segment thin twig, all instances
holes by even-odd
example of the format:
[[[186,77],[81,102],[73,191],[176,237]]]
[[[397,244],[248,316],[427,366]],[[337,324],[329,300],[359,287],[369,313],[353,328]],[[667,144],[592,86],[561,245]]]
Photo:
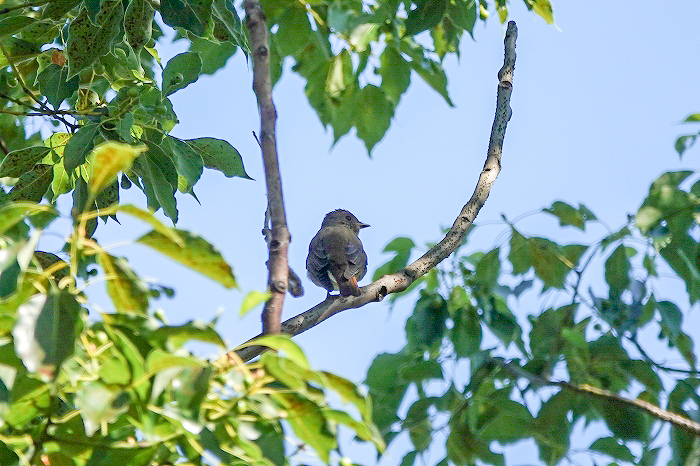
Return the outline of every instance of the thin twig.
[[[500,172],[502,147],[507,124],[511,117],[510,98],[512,91],[513,75],[516,57],[515,50],[517,27],[514,21],[509,21],[505,38],[505,55],[504,64],[498,74],[499,79],[496,111],[490,138],[486,161],[471,199],[465,205],[444,239],[421,257],[401,271],[384,276],[371,284],[361,288],[362,294],[357,297],[352,296],[346,297],[328,295],[326,299],[312,308],[282,323],[281,332],[291,335],[297,335],[315,326],[323,320],[344,310],[361,307],[370,302],[380,301],[388,294],[403,291],[419,278],[456,250],[487,198],[493,183]],[[239,357],[245,361],[252,359],[260,353],[260,347],[247,347],[237,351]]]
[[[70,123],[61,116],[55,110],[51,110],[41,99],[37,98],[31,90],[27,86],[23,76],[22,76],[4,45],[0,42],[0,49],[6,58],[22,89],[25,93],[27,95],[38,104],[40,108],[50,116],[62,122],[67,128],[76,129],[78,125]]]
[[[277,116],[271,93],[272,85],[270,74],[270,56],[267,25],[259,1],[255,0],[247,0],[243,3],[246,14],[245,23],[250,35],[253,64],[253,87],[256,95],[261,121],[260,141],[264,166],[268,199],[268,210],[270,218],[270,232],[268,270],[268,280],[271,296],[266,303],[262,313],[263,329],[264,334],[281,332],[280,322],[286,292],[288,288],[288,260],[287,256],[290,239],[286,219],[276,145],[275,126]]]
[[[601,399],[608,403],[628,406],[646,413],[660,420],[667,422],[696,436],[700,436],[700,424],[683,416],[663,409],[651,403],[642,400],[625,398],[611,391],[602,389],[586,384],[577,385],[567,382],[559,381],[555,381],[548,378],[530,373],[518,365],[504,361],[498,358],[491,358],[490,360],[514,376],[524,378],[536,384],[542,385],[557,386],[563,389],[591,398]]]

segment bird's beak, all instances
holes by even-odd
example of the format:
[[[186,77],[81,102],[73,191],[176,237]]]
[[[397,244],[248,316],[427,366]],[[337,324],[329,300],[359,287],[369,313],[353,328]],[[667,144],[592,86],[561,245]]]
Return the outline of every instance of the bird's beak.
[[[370,225],[369,224],[361,223],[360,224],[360,229],[370,227]]]

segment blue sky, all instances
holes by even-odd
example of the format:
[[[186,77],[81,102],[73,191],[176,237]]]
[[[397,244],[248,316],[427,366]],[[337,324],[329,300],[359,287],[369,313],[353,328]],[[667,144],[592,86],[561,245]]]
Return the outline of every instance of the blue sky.
[[[690,129],[677,125],[687,114],[700,111],[700,95],[697,91],[700,2],[688,0],[650,7],[642,2],[553,2],[558,28],[546,24],[515,0],[510,15],[518,24],[517,60],[512,101],[513,115],[506,134],[501,173],[476,221],[483,226],[474,236],[469,250],[485,250],[504,241],[501,213],[512,219],[560,200],[576,205],[582,201],[614,231],[639,207],[652,180],[664,171],[695,166],[697,148],[680,162],[672,146],[677,136]],[[332,134],[325,132],[303,93],[303,83],[288,67],[273,93],[278,113],[277,137],[288,222],[292,236],[290,264],[305,280],[306,295],[301,299],[286,299],[284,319],[291,317],[323,300],[326,292],[306,280],[304,266],[309,242],[327,211],[344,207],[373,227],[362,231],[361,238],[368,254],[370,273],[389,258],[380,253],[387,242],[399,235],[411,236],[419,246],[440,239],[441,227],[449,226],[471,194],[484,161],[495,105],[497,74],[503,59],[503,28],[494,17],[485,25],[477,24],[474,41],[463,40],[461,61],[446,59],[449,92],[456,107],[452,109],[416,75],[397,110],[390,130],[369,159],[362,143],[350,134],[331,149]],[[259,119],[251,87],[252,73],[240,52],[214,77],[204,77],[171,97],[180,121],[172,135],[183,138],[210,136],[228,140],[241,152],[247,171],[256,181],[224,178],[221,174],[207,171],[195,189],[202,206],[187,196],[179,196],[180,228],[198,232],[218,247],[233,267],[242,290],[265,289],[267,251],[261,232],[266,201],[259,149],[251,133],[259,131]],[[387,304],[379,303],[344,312],[296,338],[314,366],[361,383],[373,358],[381,352],[395,352],[405,344],[403,325],[412,308],[412,300],[404,300],[389,314]],[[116,247],[113,253],[127,256],[138,273],[176,289],[175,299],[157,301],[173,324],[193,319],[209,320],[222,308],[219,330],[232,346],[260,332],[257,310],[239,320],[237,311],[244,293],[226,290],[140,246]],[[606,230],[598,225],[586,237],[570,230],[559,230],[551,217],[536,214],[516,224],[526,233],[571,241],[604,237]],[[99,227],[97,235],[103,246],[136,238],[145,227],[122,218],[122,226]],[[700,338],[697,308],[686,316],[686,332]],[[530,301],[531,307],[516,306],[521,321],[547,304]],[[100,282],[88,290],[95,301],[104,305],[104,286]],[[121,196],[143,206],[145,197],[134,188]],[[164,61],[184,48],[158,47]],[[399,448],[385,464],[397,464],[403,456]],[[522,464],[523,457],[507,456],[510,464]]]

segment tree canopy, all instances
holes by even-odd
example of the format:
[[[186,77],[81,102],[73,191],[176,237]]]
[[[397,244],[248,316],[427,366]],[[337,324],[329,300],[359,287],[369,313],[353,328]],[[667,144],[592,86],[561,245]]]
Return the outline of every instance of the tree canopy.
[[[389,444],[407,436],[412,447],[400,464],[420,464],[426,451],[441,444],[445,457],[434,464],[505,464],[503,447],[533,438],[543,464],[556,464],[569,457],[578,424],[600,426],[588,447],[590,453],[617,462],[655,464],[667,434],[674,464],[693,463],[699,448],[697,357],[693,339],[683,328],[684,312],[700,300],[700,249],[697,238],[700,184],[696,171],[669,171],[654,180],[634,217],[591,242],[560,242],[552,231],[532,235],[507,218],[507,241],[485,252],[470,249],[474,219],[498,173],[513,80],[515,23],[508,25],[489,154],[476,191],[444,240],[415,263],[409,260],[419,247],[408,236],[395,237],[384,250],[393,257],[374,272],[373,281],[358,298],[330,298],[267,335],[229,349],[212,322],[171,325],[152,301],[174,290],[141,277],[126,258],[117,256],[94,237],[96,229],[119,228],[118,219],[137,218],[152,230],[134,240],[227,288],[237,288],[236,275],[215,246],[198,234],[166,224],[154,213],[160,211],[176,226],[179,196],[196,196],[194,189],[206,167],[232,178],[249,179],[240,154],[230,142],[205,135],[188,140],[171,136],[179,118],[169,98],[203,76],[218,72],[235,52],[245,54],[253,65],[262,124],[259,141],[267,164],[274,141],[274,113],[269,88],[281,79],[285,58],[305,83],[305,94],[323,126],[332,130],[334,143],[353,132],[369,153],[384,136],[412,79],[423,80],[451,106],[443,63],[447,56],[459,56],[461,40],[493,12],[504,25],[509,17],[507,0],[347,1],[308,1],[148,0],[10,0],[0,10],[0,180],[0,464],[68,466],[202,464],[287,464],[308,447],[322,464],[353,462],[339,445],[339,426],[382,454]],[[405,327],[407,344],[400,351],[377,355],[363,384],[311,367],[300,347],[289,338],[344,310],[386,297],[390,303],[416,299]],[[286,256],[279,260],[280,223],[281,186],[268,175],[268,190],[280,189],[278,201],[270,193],[270,287],[245,297],[244,312],[263,303],[280,311],[288,287]],[[541,212],[557,220],[561,229],[585,231],[602,224],[587,205],[555,201]],[[37,244],[63,219],[73,224],[62,250],[42,251]],[[189,48],[162,63],[157,50],[169,27]],[[682,362],[671,365],[657,358],[640,334],[651,330]],[[103,282],[112,305],[110,309],[89,309],[87,285]],[[524,0],[526,7],[548,23],[555,21],[549,0]],[[683,283],[684,293],[676,299],[662,298],[656,288],[669,277]],[[189,342],[202,342],[218,347],[222,355],[213,361],[193,353]],[[145,207],[120,202],[120,194],[134,186],[145,193]],[[552,304],[537,314],[522,308],[518,298],[526,291],[538,302]],[[700,132],[679,136],[675,148],[681,156],[692,147]],[[586,288],[592,275],[607,285],[606,293]],[[684,122],[696,125],[700,117],[693,113]],[[254,25],[252,11],[261,7],[263,12]],[[72,199],[67,210],[58,199]]]

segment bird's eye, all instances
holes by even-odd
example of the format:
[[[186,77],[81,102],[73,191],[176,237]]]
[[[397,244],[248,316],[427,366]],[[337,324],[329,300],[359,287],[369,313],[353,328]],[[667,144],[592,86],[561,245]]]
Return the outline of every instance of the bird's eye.
[[[347,221],[351,221],[351,216],[347,215],[346,214],[345,218]]]

